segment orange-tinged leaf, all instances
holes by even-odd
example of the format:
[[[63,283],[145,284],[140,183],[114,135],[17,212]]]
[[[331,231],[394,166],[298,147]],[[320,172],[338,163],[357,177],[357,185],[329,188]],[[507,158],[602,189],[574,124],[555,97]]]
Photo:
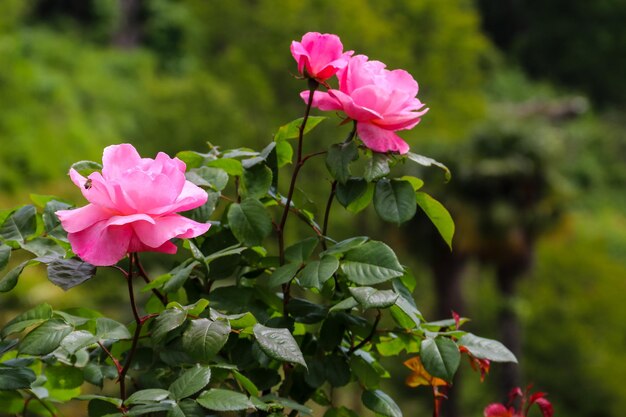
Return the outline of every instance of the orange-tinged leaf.
[[[406,385],[410,387],[416,387],[421,385],[432,386],[447,386],[448,384],[445,380],[435,377],[429,374],[425,369],[419,357],[414,357],[404,362],[404,365],[413,371],[406,379]]]

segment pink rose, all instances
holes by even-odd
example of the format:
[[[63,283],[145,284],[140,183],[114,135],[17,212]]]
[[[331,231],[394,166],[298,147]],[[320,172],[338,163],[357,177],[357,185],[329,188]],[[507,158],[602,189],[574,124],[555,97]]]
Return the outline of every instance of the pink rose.
[[[346,67],[338,71],[339,89],[331,89],[326,92],[314,92],[313,106],[325,111],[342,111],[351,119],[357,121],[357,133],[366,146],[376,152],[398,152],[402,154],[408,152],[409,145],[397,135],[394,131],[411,129],[419,123],[421,117],[429,110],[416,96],[418,92],[418,84],[409,73],[403,70],[387,70],[384,64],[378,61],[369,61],[367,56],[357,55],[349,60]],[[300,96],[307,102],[309,97],[309,91],[303,91]]]
[[[331,34],[321,34],[317,32],[309,32],[303,36],[301,42],[293,41],[291,45],[291,52],[298,65],[298,71],[302,74],[322,82],[333,76],[340,69],[346,67],[348,58],[353,54],[353,51],[343,53],[343,46],[338,36]]]
[[[128,253],[146,251],[152,251],[173,254],[178,249],[169,239],[176,238],[191,238],[205,233],[210,225],[196,222],[176,213],[192,209],[206,203],[208,193],[185,179],[185,164],[177,158],[171,158],[164,153],[159,153],[155,159],[141,157],[131,144],[112,145],[103,150],[103,173],[93,172],[86,178],[73,169],[69,173],[72,180],[79,188],[90,204],[77,209],[60,211],[56,213],[68,235],[73,251],[85,261],[98,266],[114,265]]]

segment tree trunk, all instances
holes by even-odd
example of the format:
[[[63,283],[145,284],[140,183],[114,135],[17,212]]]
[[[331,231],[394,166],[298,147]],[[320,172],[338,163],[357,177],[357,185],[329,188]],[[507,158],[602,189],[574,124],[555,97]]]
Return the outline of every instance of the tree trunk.
[[[139,13],[141,5],[141,0],[118,0],[120,15],[118,28],[113,37],[113,44],[124,49],[130,49],[135,47],[139,44],[140,34]]]

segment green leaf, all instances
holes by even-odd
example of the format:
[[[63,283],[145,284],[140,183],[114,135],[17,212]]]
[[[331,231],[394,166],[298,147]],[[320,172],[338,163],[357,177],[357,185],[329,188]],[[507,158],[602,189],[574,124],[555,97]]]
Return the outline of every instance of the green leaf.
[[[396,301],[395,305],[391,310],[392,315],[397,322],[404,328],[412,329],[420,325],[421,321],[421,314],[417,308],[412,295],[408,288],[406,288],[400,279],[393,279],[393,286],[394,290],[399,296]]]
[[[351,142],[331,145],[326,156],[326,166],[330,174],[340,183],[344,183],[350,178],[350,170],[349,166],[352,161],[358,159],[358,150],[356,145],[352,140]]]
[[[239,329],[250,327],[257,323],[257,321],[253,314],[249,312],[239,314],[227,316],[232,328]]]
[[[196,365],[182,373],[169,387],[168,389],[171,393],[172,397],[177,401],[191,396],[201,390],[210,382],[211,376],[211,369],[207,366]]]
[[[350,360],[350,367],[352,372],[366,389],[376,389],[380,384],[381,375],[378,372],[373,366],[364,359],[358,356],[352,356]]]
[[[64,256],[66,252],[64,248],[60,246],[53,240],[48,238],[42,237],[36,237],[19,245],[21,248],[34,254],[40,258],[48,257],[53,258],[59,258]]]
[[[438,337],[434,338],[427,338],[422,341],[420,349],[420,357],[426,371],[430,374],[435,377],[441,378],[448,382],[452,382],[453,377],[457,370],[460,362],[460,353],[457,345],[450,339],[443,337]]]
[[[354,297],[349,297],[336,304],[329,309],[330,312],[341,310],[350,310],[355,307],[359,304]]]
[[[255,199],[244,199],[240,204],[235,203],[230,206],[227,217],[233,235],[242,243],[247,246],[257,246],[262,244],[263,239],[269,235],[272,231],[272,221],[269,214],[261,202]]]
[[[170,279],[166,281],[162,288],[166,292],[175,292],[182,287],[189,277],[193,269],[199,265],[201,262],[195,261],[173,273]]]
[[[384,179],[382,179],[377,182],[374,194],[374,206],[379,216],[386,221],[400,224],[409,220],[415,215],[417,207],[415,193],[412,186],[409,182]]]
[[[406,181],[410,183],[413,188],[414,191],[419,191],[417,190],[421,189],[424,184],[424,181],[416,177],[410,176],[403,176],[397,179],[401,180]]]
[[[345,356],[337,354],[327,355],[324,361],[326,374],[326,378],[332,387],[342,387],[348,383],[352,374],[350,371],[350,366]]]
[[[376,348],[381,355],[386,357],[399,355],[401,351],[405,348],[405,343],[398,337],[394,337],[389,339],[382,339],[376,344]]]
[[[47,378],[46,387],[50,387],[55,389],[66,390],[73,389],[81,386],[83,382],[83,370],[75,367],[62,365],[58,366],[47,366],[45,369],[45,374]]]
[[[367,242],[370,239],[366,236],[357,236],[339,242],[333,246],[329,248],[320,254],[320,256],[326,255],[330,255],[341,254],[360,246]]]
[[[217,259],[237,254],[244,252],[248,248],[240,246],[240,244],[236,244],[231,246],[230,246],[220,250],[212,253],[204,258],[205,261],[209,263]]]
[[[345,273],[349,280],[361,285],[372,285],[384,282],[395,277],[403,275],[403,269],[398,260],[394,252],[384,243],[377,241],[370,241],[347,252],[344,259],[341,264],[342,271]]]
[[[501,343],[499,341],[483,338],[470,333],[463,335],[458,341],[457,345],[466,347],[473,356],[480,359],[486,359],[495,362],[510,362],[517,363],[517,360],[514,354]]]
[[[205,417],[206,414],[203,408],[198,405],[195,400],[188,399],[178,403],[173,409],[168,412],[167,417]]]
[[[236,370],[232,370],[232,374],[239,383],[251,396],[258,397],[260,392],[254,383],[248,378]]]
[[[422,209],[437,229],[439,233],[446,243],[452,250],[452,241],[455,230],[454,222],[448,211],[441,203],[434,199],[429,195],[423,192],[416,192],[416,199],[417,203]]]
[[[231,329],[229,324],[225,323],[220,320],[214,321],[204,318],[192,320],[189,327],[184,331],[182,340],[183,348],[193,357],[203,362],[207,362],[213,358],[222,348],[227,340]]]
[[[269,278],[268,283],[269,288],[273,288],[281,285],[287,283],[293,279],[300,268],[302,264],[298,263],[288,263],[281,266],[276,269]]]
[[[123,417],[122,413],[120,412],[118,407],[100,398],[93,398],[88,404],[88,417]]]
[[[6,324],[0,333],[0,337],[4,338],[9,335],[20,332],[27,328],[44,322],[52,318],[52,309],[50,305],[46,304],[41,304],[19,315]]]
[[[86,394],[75,397],[75,399],[84,401],[97,400],[111,404],[117,407],[121,406],[122,404],[122,400],[118,398],[113,397],[109,397],[101,395],[93,394]]]
[[[98,339],[94,335],[87,331],[83,330],[74,331],[69,334],[61,341],[60,346],[71,354],[75,354],[77,351],[97,342]]]
[[[158,344],[162,342],[170,332],[179,327],[184,323],[187,317],[187,311],[182,309],[174,308],[170,308],[165,310],[155,319],[151,334],[151,338],[153,342]]]
[[[167,417],[205,417],[206,415],[203,408],[198,405],[195,400],[185,400],[177,403],[176,406],[167,413]]]
[[[318,261],[314,261],[306,265],[300,274],[300,278],[299,279],[300,285],[306,288],[316,288],[320,290],[326,281],[332,277],[339,267],[339,262],[337,258],[330,255],[322,256],[322,259]]]
[[[368,183],[365,192],[357,198],[349,203],[346,208],[350,212],[356,214],[360,212],[369,206],[373,199],[375,187],[374,183]]]
[[[311,237],[300,241],[289,247],[285,249],[285,259],[289,262],[297,262],[301,263],[306,261],[311,255],[319,243],[319,239],[316,237]]]
[[[368,189],[368,182],[361,178],[350,178],[344,183],[338,183],[336,190],[336,194],[337,200],[342,206],[347,207],[356,200],[365,194]]]
[[[48,202],[58,198],[52,195],[40,194],[31,194],[27,197],[30,197],[30,199],[37,207],[44,208]]]
[[[209,304],[209,300],[202,298],[199,299],[199,300],[192,304],[183,307],[183,308],[189,315],[196,316],[200,315],[206,308]]]
[[[36,380],[36,375],[32,369],[23,367],[12,367],[0,365],[0,390],[6,390],[29,389],[32,383]]]
[[[261,400],[266,401],[272,401],[272,403],[277,404],[285,408],[289,408],[293,410],[297,410],[301,414],[311,416],[313,412],[310,408],[297,402],[287,398],[277,396],[272,394],[269,394],[262,397]],[[276,417],[284,415],[280,413],[276,413],[277,415]],[[273,413],[271,416],[272,417],[276,416]]]
[[[62,227],[61,223],[56,214],[57,211],[61,210],[65,210],[71,208],[71,205],[59,201],[53,200],[47,203],[44,208],[44,211],[42,215],[45,230],[48,235],[61,240],[67,240],[67,234]]]
[[[243,198],[249,198],[260,199],[266,195],[272,183],[272,170],[264,164],[258,164],[246,169],[245,169],[241,178],[241,186],[240,191]]]
[[[96,267],[77,258],[73,258],[71,259],[59,259],[48,263],[47,270],[48,278],[52,283],[66,291],[94,277],[96,273]]]
[[[215,210],[220,198],[221,194],[219,191],[215,191],[207,190],[207,201],[202,205],[194,209],[188,211],[184,213],[185,216],[191,218],[191,219],[201,223],[206,223]]]
[[[241,176],[243,173],[243,168],[241,162],[238,160],[230,158],[220,158],[207,162],[205,165],[208,167],[219,168],[223,170],[228,174],[232,176]]]
[[[392,159],[390,157],[383,153],[374,152],[371,159],[368,160],[365,168],[364,177],[367,182],[371,182],[378,179],[383,177],[390,172],[389,163]]]
[[[170,397],[170,392],[166,390],[162,389],[157,389],[153,388],[151,389],[145,389],[134,392],[130,397],[128,397],[124,403],[125,405],[144,404],[149,404],[155,402],[159,402],[166,399]]]
[[[237,411],[246,410],[253,407],[253,405],[250,401],[247,396],[241,393],[233,391],[221,389],[211,389],[204,392],[197,398],[197,403],[206,408],[215,411]]]
[[[281,126],[277,132],[274,137],[274,142],[280,142],[289,139],[293,139],[299,137],[299,130],[301,125],[303,121],[303,118],[298,118],[285,125]],[[316,127],[321,122],[326,119],[326,117],[316,116],[309,116],[303,133],[306,134]]]
[[[132,337],[126,326],[114,320],[105,317],[101,317],[96,319],[96,337],[100,340],[127,340],[132,338]]]
[[[327,312],[325,307],[319,304],[300,298],[294,298],[296,297],[290,299],[289,303],[287,305],[287,311],[295,320],[297,322],[308,324],[316,323],[322,320],[326,317]]]
[[[273,158],[271,156],[276,154],[273,152],[276,147],[276,142],[271,142],[259,153],[255,157],[243,160],[242,163],[243,168],[247,169],[255,165],[260,163],[267,162],[268,165],[272,166],[271,162]]]
[[[18,349],[20,354],[41,355],[45,355],[53,351],[58,348],[61,342],[74,328],[61,319],[53,318],[38,327],[25,336],[20,343]]]
[[[387,394],[380,390],[367,390],[363,392],[361,399],[363,404],[369,409],[380,415],[388,417],[402,417],[402,413],[400,409],[394,401]]]
[[[0,271],[4,269],[8,264],[10,257],[12,248],[4,244],[0,243]]]
[[[349,290],[354,298],[364,309],[375,308],[385,308],[389,307],[395,303],[398,297],[398,294],[391,290],[380,290],[370,287],[350,287]]]
[[[158,403],[150,404],[145,404],[134,406],[131,410],[126,413],[127,416],[136,416],[150,414],[161,411],[168,411],[173,410],[176,404],[174,401],[170,401],[166,400]]]
[[[272,328],[264,326],[260,324],[256,324],[253,329],[254,334],[262,350],[269,356],[280,361],[296,363],[301,365],[306,368],[307,366],[297,343],[291,334],[288,329],[280,328]]]
[[[187,170],[200,167],[210,155],[208,154],[203,154],[193,151],[181,151],[176,154],[177,159],[178,158],[186,164],[186,168]]]
[[[25,261],[15,267],[5,274],[5,275],[0,281],[0,292],[7,292],[13,289],[17,285],[18,279],[21,274],[26,267],[33,264],[37,264],[40,262],[33,260],[28,260],[30,261]]]
[[[281,141],[276,143],[276,151],[278,169],[288,164],[291,164],[293,159],[293,148],[288,141]]]
[[[419,164],[423,166],[429,167],[434,165],[440,168],[444,171],[446,182],[451,179],[451,174],[448,168],[443,164],[431,158],[421,155],[410,152],[409,151],[406,155],[410,160]]]
[[[71,169],[76,170],[79,174],[83,176],[87,176],[93,172],[102,170],[102,165],[98,163],[93,161],[84,160],[76,162],[71,165]]]
[[[7,218],[0,228],[0,237],[7,241],[14,241],[20,243],[24,243],[27,239],[29,237],[35,233],[37,228],[36,211],[35,207],[32,205],[27,205],[17,210]]]
[[[203,166],[203,167],[192,169],[186,172],[185,177],[191,182],[201,187],[209,187],[217,191],[222,191],[227,185],[229,177],[227,173],[222,169]]]
[[[92,362],[89,362],[84,368],[84,380],[92,384],[101,388],[103,387],[104,378],[103,367]]]

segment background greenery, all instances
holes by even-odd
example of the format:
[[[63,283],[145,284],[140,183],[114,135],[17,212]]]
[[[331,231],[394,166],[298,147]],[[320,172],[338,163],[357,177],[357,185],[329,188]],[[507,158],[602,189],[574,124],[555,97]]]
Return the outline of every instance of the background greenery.
[[[454,253],[464,256],[461,314],[473,318],[472,327],[481,334],[499,339],[496,317],[504,304],[520,318],[523,352],[520,359],[523,380],[549,392],[558,416],[620,416],[626,405],[623,325],[626,311],[622,298],[626,291],[626,217],[623,210],[626,175],[626,142],[623,113],[626,106],[625,1],[505,2],[459,0],[317,1],[287,0],[155,0],[140,2],[129,0],[3,0],[0,10],[0,201],[2,208],[27,202],[29,192],[61,195],[81,201],[65,175],[71,162],[83,159],[99,160],[103,146],[130,140],[145,156],[163,150],[172,154],[182,149],[206,150],[205,141],[231,148],[243,145],[259,147],[270,141],[276,127],[300,116],[303,106],[297,94],[305,86],[291,75],[297,70],[289,52],[289,43],[309,30],[339,34],[346,47],[412,73],[420,84],[420,97],[431,109],[417,128],[403,134],[415,152],[432,155],[453,167],[453,180],[446,185],[437,171],[429,181],[430,190],[450,206],[458,226]],[[434,251],[428,224],[417,222],[397,228],[371,221],[367,210],[353,225],[346,224],[338,208],[334,227],[362,228],[399,246],[420,280],[415,296],[427,317],[438,318],[437,287],[432,271]],[[33,272],[14,292],[0,298],[1,315],[8,319],[15,311],[51,298],[55,307],[81,305],[85,292],[100,294],[98,301],[124,319],[126,308],[115,309],[115,293],[107,275],[65,295]],[[467,366],[458,385],[459,416],[479,415],[486,403],[498,401],[498,367],[483,385]],[[523,249],[531,255],[511,297],[503,298],[498,290],[498,267],[518,246],[520,235]],[[303,187],[308,193],[327,194],[322,163],[306,168],[309,184]],[[392,381],[399,393],[405,393],[404,409],[429,409],[425,394],[402,387],[403,381]],[[323,131],[312,137],[330,143],[339,139]],[[128,6],[139,5],[129,15]]]

